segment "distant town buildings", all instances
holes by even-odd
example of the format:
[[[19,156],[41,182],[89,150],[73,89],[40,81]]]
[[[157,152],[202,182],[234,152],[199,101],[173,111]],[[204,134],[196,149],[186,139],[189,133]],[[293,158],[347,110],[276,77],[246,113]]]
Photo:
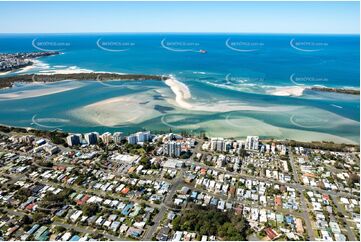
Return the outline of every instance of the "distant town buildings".
[[[81,138],[82,138],[81,134],[69,134],[71,135],[67,136],[66,140],[68,145],[70,146],[74,146],[82,144],[81,143]]]
[[[224,149],[224,138],[212,138],[211,141],[211,150],[213,151],[217,151],[222,152]]]
[[[86,133],[84,136],[84,138],[88,145],[89,144],[96,144],[98,139],[98,137],[97,133],[93,132],[89,133]]]
[[[51,51],[43,51],[45,52],[40,52],[22,53],[0,54],[0,71],[10,71],[28,66],[33,64],[32,59],[39,57],[45,56],[49,56],[59,54],[59,52]]]
[[[217,167],[221,168],[222,167],[225,165],[226,157],[224,155],[220,155],[217,160]]]
[[[16,189],[26,189],[30,192],[19,197],[13,186],[3,186],[4,193],[0,195],[0,205],[5,213],[0,216],[0,232],[5,240],[44,240],[93,241],[100,227],[103,235],[124,236],[135,239],[148,239],[147,235],[165,241],[173,238],[182,241],[191,241],[200,238],[205,241],[215,241],[224,239],[218,235],[208,235],[188,229],[179,232],[172,221],[183,213],[185,207],[189,211],[196,204],[206,208],[198,211],[204,213],[209,208],[216,212],[241,215],[251,225],[257,240],[279,240],[279,238],[304,241],[309,231],[315,232],[315,240],[342,241],[348,239],[343,221],[347,221],[353,228],[357,228],[360,220],[359,183],[359,160],[353,152],[332,151],[298,147],[289,147],[280,142],[259,141],[257,136],[250,136],[243,140],[217,138],[206,140],[170,134],[152,135],[146,131],[129,135],[128,139],[136,144],[149,141],[153,150],[145,149],[147,156],[145,161],[143,154],[134,154],[139,147],[130,147],[122,142],[126,137],[120,132],[99,134],[94,132],[83,135],[79,134],[71,134],[65,139],[70,147],[52,143],[48,136],[7,133],[0,133],[0,157],[2,164],[0,183],[16,184]],[[22,222],[23,212],[34,217],[42,203],[53,199],[53,195],[61,197],[62,202],[56,212],[46,214],[47,224],[43,225],[34,220],[25,226]],[[154,209],[155,203],[163,207],[165,200],[178,208],[167,211],[162,215],[164,219],[160,221],[154,219],[159,210]],[[70,229],[79,224],[86,224],[93,233],[79,233]],[[71,225],[61,232],[57,230],[54,221]],[[86,140],[90,142],[109,143],[110,147],[87,145]],[[284,154],[291,154],[297,169],[293,170],[292,165]],[[108,169],[100,164],[115,163],[117,169]],[[303,217],[300,212],[303,206],[307,207],[309,216]],[[95,212],[89,211],[89,205],[95,205],[100,209]],[[358,176],[354,178],[355,183],[348,185],[352,175],[350,171]],[[61,192],[73,186],[83,189],[74,189],[70,192]],[[8,212],[12,210],[21,212],[19,216]],[[156,224],[157,230],[153,231],[149,223]],[[311,230],[307,227],[306,218],[312,224]],[[295,183],[295,174],[299,177],[300,182]],[[185,183],[178,187],[180,180]]]
[[[163,145],[163,155],[165,155],[171,157],[179,157],[181,153],[182,149],[182,146],[180,142],[173,141],[169,141],[164,144]]]
[[[248,150],[258,150],[259,148],[259,137],[257,136],[247,136],[245,145],[245,149]]]
[[[128,143],[133,145],[136,144],[137,144],[137,136],[135,135],[129,135],[127,138]]]
[[[134,134],[128,136],[127,140],[129,144],[134,144],[146,142],[150,141],[151,137],[150,131],[144,131],[142,132],[138,132]]]
[[[92,145],[97,144],[100,139],[104,144],[108,145],[112,143],[119,144],[124,140],[127,140],[129,144],[139,144],[146,142],[151,141],[152,136],[150,132],[151,131],[145,131],[143,132],[138,132],[134,134],[132,134],[126,137],[123,133],[124,132],[116,132],[112,135],[110,132],[106,132],[100,135],[96,132],[92,132],[84,134],[84,138],[83,139],[82,134],[71,134],[66,137],[66,141],[69,146],[74,146],[84,144]]]
[[[110,132],[107,132],[103,133],[100,137],[100,138],[104,144],[109,144],[113,139],[112,134]]]
[[[142,132],[138,132],[135,134],[137,138],[137,142],[148,142],[150,140],[151,134],[150,136],[150,131],[146,131]]]
[[[195,146],[195,138],[185,138],[181,136],[172,133],[164,135],[154,135],[149,132],[151,131],[141,131],[127,136],[122,132],[114,132],[113,135],[110,132],[106,132],[100,135],[96,132],[92,132],[84,134],[69,134],[66,138],[66,142],[70,147],[80,145],[96,145],[101,139],[101,142],[107,145],[111,144],[115,144],[119,145],[122,144],[122,141],[126,140],[128,144],[134,145],[137,144],[142,145],[146,142],[155,142],[160,141],[164,144],[159,148],[158,155],[165,155],[171,157],[179,157],[183,151],[186,152]],[[225,149],[232,148],[232,142],[225,142]]]
[[[123,139],[125,138],[122,132],[115,132],[113,135],[113,139],[114,143],[119,144],[120,144]]]

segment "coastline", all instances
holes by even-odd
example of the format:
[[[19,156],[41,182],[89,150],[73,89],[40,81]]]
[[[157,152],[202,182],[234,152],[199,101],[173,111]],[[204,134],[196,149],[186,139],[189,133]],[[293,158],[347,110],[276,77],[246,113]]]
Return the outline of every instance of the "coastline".
[[[163,77],[158,75],[134,74],[122,74],[106,72],[75,72],[71,72],[61,73],[52,74],[54,73],[46,74],[28,74],[20,75],[5,77],[0,77],[0,89],[5,88],[10,88],[16,83],[34,83],[38,82],[48,83],[61,81],[68,80],[91,81],[98,81],[105,82],[108,80],[141,80],[157,80],[161,81]]]
[[[11,73],[15,74],[19,74],[27,72],[37,68],[42,68],[49,65],[47,65],[47,64],[38,60],[34,59],[33,61],[32,59],[32,64],[29,65],[18,69],[13,69],[15,70],[10,71],[10,75]]]
[[[323,149],[328,150],[345,152],[346,151],[350,151],[350,149],[354,149],[354,151],[360,151],[360,144],[354,143],[336,143],[332,141],[301,141],[293,139],[281,139],[269,137],[263,137],[265,138],[260,137],[260,141],[267,143],[272,142],[289,145],[293,147],[300,146],[307,147],[311,147],[315,149]],[[37,136],[40,135],[50,135],[51,133],[56,132],[63,135],[64,137],[71,132],[68,132],[61,130],[56,129],[50,130],[39,129],[31,127],[12,126],[0,123],[0,132],[8,133],[12,132],[19,133],[31,133]],[[247,138],[243,136],[238,137],[233,137],[233,139],[240,138]]]
[[[38,52],[27,52],[5,53],[0,53],[0,57],[4,65],[0,66],[1,68],[0,75],[4,75],[14,73],[16,74],[26,72],[30,70],[35,68],[38,65],[43,64],[41,61],[37,60],[38,58],[56,55],[58,55],[61,53],[58,51],[44,51]]]

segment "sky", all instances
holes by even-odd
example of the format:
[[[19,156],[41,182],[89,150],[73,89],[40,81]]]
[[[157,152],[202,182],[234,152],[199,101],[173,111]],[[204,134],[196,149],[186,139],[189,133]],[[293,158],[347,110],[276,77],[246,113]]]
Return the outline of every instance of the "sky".
[[[87,33],[92,32],[96,33],[115,32],[210,32],[233,33],[281,33],[358,34],[360,29],[359,2],[0,2],[0,33]]]

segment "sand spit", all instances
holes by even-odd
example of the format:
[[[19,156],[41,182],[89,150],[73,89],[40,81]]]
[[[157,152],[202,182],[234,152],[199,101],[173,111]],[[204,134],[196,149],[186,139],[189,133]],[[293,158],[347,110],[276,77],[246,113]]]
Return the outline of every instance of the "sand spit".
[[[278,87],[272,90],[268,90],[267,93],[272,95],[281,96],[292,96],[297,97],[302,96],[305,89],[305,87],[295,86],[291,86],[293,87]]]
[[[169,86],[172,91],[175,95],[175,102],[170,103],[174,105],[184,109],[192,111],[207,112],[219,112],[242,111],[278,111],[276,112],[283,111],[288,111],[293,110],[297,107],[287,106],[274,106],[270,107],[264,106],[259,106],[249,105],[248,103],[244,103],[233,101],[221,101],[209,103],[210,102],[194,102],[190,103],[188,100],[192,99],[191,93],[188,87],[183,83],[177,80],[173,77],[169,77],[165,82],[166,85]],[[293,90],[295,95],[297,93],[296,90]],[[289,92],[292,90],[288,90]]]
[[[186,100],[191,98],[191,94],[189,88],[183,83],[179,81],[172,77],[169,78],[165,80],[165,84],[171,88],[176,97],[175,98],[177,104],[181,107],[187,109],[192,109],[192,105],[186,101]]]
[[[30,84],[28,85],[33,85],[36,89],[24,90],[4,89],[7,91],[5,92],[1,92],[0,95],[0,100],[10,100],[21,99],[37,97],[54,94],[68,91],[73,90],[79,88],[84,85],[78,82],[68,82],[68,81],[62,85],[45,85],[41,83],[39,84]]]

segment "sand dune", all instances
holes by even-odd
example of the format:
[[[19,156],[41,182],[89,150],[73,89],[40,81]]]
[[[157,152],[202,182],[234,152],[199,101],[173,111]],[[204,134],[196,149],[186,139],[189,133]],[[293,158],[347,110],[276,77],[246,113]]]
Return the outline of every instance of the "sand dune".
[[[199,102],[193,101],[191,104],[188,100],[192,99],[191,93],[188,87],[183,83],[177,80],[173,77],[166,79],[165,83],[172,90],[175,95],[175,103],[171,101],[171,104],[178,106],[184,109],[192,111],[209,112],[219,112],[242,111],[246,110],[251,111],[287,111],[294,110],[296,107],[288,106],[271,106],[273,107],[265,106],[259,106],[251,105],[247,103],[243,103],[234,101],[230,101],[206,102]],[[287,89],[282,91],[285,93],[287,92],[294,95],[298,94],[299,90]]]

